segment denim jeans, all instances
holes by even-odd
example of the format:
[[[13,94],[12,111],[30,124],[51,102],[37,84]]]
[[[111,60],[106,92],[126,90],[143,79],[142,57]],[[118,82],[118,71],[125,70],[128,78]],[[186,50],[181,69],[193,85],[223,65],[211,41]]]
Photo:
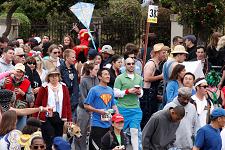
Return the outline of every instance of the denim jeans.
[[[88,145],[87,143],[88,139],[87,135],[89,131],[90,133],[90,113],[86,111],[88,110],[81,108],[78,104],[77,111],[77,123],[81,130],[82,137],[81,138],[76,140],[75,138],[75,149],[78,150],[87,150],[87,145]]]
[[[18,116],[17,119],[16,129],[22,131],[22,130],[26,124],[27,118],[27,116]]]

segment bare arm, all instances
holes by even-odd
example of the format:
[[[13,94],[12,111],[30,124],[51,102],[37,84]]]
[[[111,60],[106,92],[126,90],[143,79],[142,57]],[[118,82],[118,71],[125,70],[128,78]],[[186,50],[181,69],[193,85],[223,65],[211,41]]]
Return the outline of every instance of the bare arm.
[[[194,146],[192,150],[201,150],[195,146]]]
[[[115,113],[118,114],[119,113],[118,109],[116,105],[113,105],[112,107],[114,111],[115,109]]]
[[[218,88],[221,89],[222,87],[223,82],[225,79],[225,70],[223,70],[222,77],[220,83],[218,84]]]
[[[30,108],[18,109],[11,107],[10,110],[12,110],[16,111],[17,115],[19,116],[23,116],[28,115],[39,112],[46,112],[49,110],[47,109],[49,108],[45,107],[39,106],[41,107],[34,108]]]
[[[156,69],[155,65],[153,61],[151,61],[147,63],[144,68],[144,81],[147,82],[151,82],[163,79],[163,75],[162,74],[160,75],[154,76],[155,71]]]
[[[105,111],[102,109],[97,109],[91,106],[92,105],[84,104],[84,108],[91,112],[95,112],[100,114],[103,115],[105,114]]]

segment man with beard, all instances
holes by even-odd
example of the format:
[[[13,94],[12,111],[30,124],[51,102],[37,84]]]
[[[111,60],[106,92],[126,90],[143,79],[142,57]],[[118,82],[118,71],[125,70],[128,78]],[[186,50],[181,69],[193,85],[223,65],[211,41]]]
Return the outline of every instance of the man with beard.
[[[153,46],[152,55],[152,59],[151,59],[145,64],[144,69],[143,76],[144,74],[144,85],[143,89],[144,93],[142,99],[143,97],[143,101],[141,101],[141,107],[144,113],[142,123],[144,125],[146,124],[152,114],[156,112],[158,109],[158,101],[157,97],[158,91],[158,86],[160,82],[163,78],[162,72],[161,72],[159,67],[160,63],[166,59],[166,53],[167,55],[166,49],[166,45],[165,47],[163,43],[158,43]]]
[[[114,89],[115,97],[118,97],[118,104],[117,104],[119,112],[124,116],[124,121],[125,119],[124,126],[124,130],[129,129],[130,129],[131,138],[131,142],[133,150],[138,150],[138,147],[140,143],[138,143],[140,139],[139,138],[140,125],[142,118],[142,111],[140,107],[139,100],[140,96],[141,98],[143,94],[142,86],[143,84],[143,80],[141,76],[134,72],[135,68],[135,63],[134,59],[128,57],[125,61],[126,72],[118,76],[117,77],[114,84]]]
[[[164,109],[168,109],[172,107],[179,106],[183,106],[185,110],[185,115],[181,121],[178,128],[176,132],[176,140],[174,144],[174,147],[181,149],[191,149],[193,146],[194,137],[199,127],[200,127],[197,120],[197,113],[196,109],[194,105],[190,103],[190,99],[192,95],[192,89],[187,87],[182,87],[178,89],[178,96],[171,102],[167,104],[164,108]]]

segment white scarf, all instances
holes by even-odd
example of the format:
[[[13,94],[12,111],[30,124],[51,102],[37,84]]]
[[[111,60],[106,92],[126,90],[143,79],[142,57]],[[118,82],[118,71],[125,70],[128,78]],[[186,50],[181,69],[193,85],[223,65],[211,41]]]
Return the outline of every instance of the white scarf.
[[[59,83],[58,90],[55,92],[53,91],[50,84],[48,82],[48,101],[47,105],[51,107],[53,107],[53,112],[56,112],[56,105],[58,100],[59,104],[59,108],[57,112],[59,113],[61,119],[62,114],[63,100],[63,93],[62,84]],[[56,97],[57,96],[59,97]]]
[[[59,67],[60,65],[59,57],[55,58],[54,58],[50,56],[49,59],[49,61],[56,62],[56,67]]]

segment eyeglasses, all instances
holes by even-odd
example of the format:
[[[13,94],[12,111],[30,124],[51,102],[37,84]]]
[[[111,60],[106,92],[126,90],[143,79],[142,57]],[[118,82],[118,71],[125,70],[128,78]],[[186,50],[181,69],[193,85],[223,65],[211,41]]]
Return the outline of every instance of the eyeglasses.
[[[203,85],[205,86],[200,86],[198,87],[202,87],[206,89],[207,87],[208,89],[208,85]]]
[[[135,65],[135,63],[127,63],[127,65]]]
[[[53,52],[53,54],[60,54],[60,52]]]
[[[38,149],[39,148],[44,149],[45,147],[45,145],[39,145],[37,146],[33,146],[32,145],[33,149]]]
[[[25,55],[16,55],[22,58],[23,57],[25,57]]]
[[[31,64],[36,65],[36,62],[27,62],[27,64],[31,65],[33,65]]]

